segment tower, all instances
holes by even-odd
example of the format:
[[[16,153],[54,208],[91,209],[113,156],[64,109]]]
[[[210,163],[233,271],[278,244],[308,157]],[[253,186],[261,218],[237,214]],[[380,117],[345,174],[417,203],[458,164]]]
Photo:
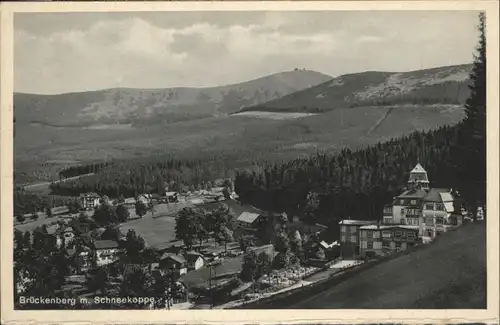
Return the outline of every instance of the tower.
[[[411,170],[408,182],[408,187],[411,188],[419,188],[424,190],[428,190],[429,188],[429,183],[428,176],[426,170],[419,164],[421,163],[417,163],[417,165]]]

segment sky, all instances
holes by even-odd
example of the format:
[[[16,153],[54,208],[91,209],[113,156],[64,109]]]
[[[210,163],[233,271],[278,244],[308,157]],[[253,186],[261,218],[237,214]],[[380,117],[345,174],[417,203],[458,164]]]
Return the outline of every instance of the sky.
[[[14,17],[14,84],[16,92],[51,94],[94,90],[119,87],[143,88],[206,87],[237,83],[296,68],[314,70],[334,77],[345,74],[367,71],[381,71],[400,72],[450,65],[471,63],[478,38],[477,27],[477,12],[469,11],[281,11],[223,12],[187,12],[67,13],[16,13]]]

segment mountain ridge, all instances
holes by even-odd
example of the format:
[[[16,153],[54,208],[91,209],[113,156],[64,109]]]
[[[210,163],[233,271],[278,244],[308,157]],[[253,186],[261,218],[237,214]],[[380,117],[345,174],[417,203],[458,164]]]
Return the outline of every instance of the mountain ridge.
[[[472,68],[472,64],[463,64],[403,72],[369,71],[343,75],[315,86],[292,93],[265,103],[243,108],[240,112],[251,111],[292,112],[304,112],[317,113],[339,108],[362,106],[379,106],[379,105],[436,103],[443,104],[463,104],[470,93],[468,87],[470,83],[469,74]]]
[[[250,105],[262,103],[302,89],[310,87],[331,79],[333,77],[311,70],[298,70],[278,73],[234,84],[212,87],[197,88],[193,87],[151,88],[111,88],[99,90],[58,94],[44,94],[14,93],[14,103],[17,122],[22,123],[38,123],[50,125],[67,126],[75,125],[84,126],[95,124],[132,124],[166,123],[189,119],[224,115]]]

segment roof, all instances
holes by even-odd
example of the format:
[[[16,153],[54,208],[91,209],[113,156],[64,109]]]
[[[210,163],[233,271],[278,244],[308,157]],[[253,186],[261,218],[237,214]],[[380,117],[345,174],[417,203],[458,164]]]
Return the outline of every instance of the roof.
[[[185,255],[194,256],[201,256],[203,255],[198,252],[194,251],[189,251],[185,253],[187,254]]]
[[[442,192],[441,191],[440,196],[443,202],[453,202],[454,200],[452,195],[450,194],[452,193],[446,192]]]
[[[91,197],[100,198],[100,195],[96,194],[98,193],[93,192],[90,192],[82,194],[79,196],[84,197]]]
[[[257,213],[246,212],[242,212],[237,219],[238,221],[248,223],[252,223],[261,215]]]
[[[245,204],[241,204],[241,203],[235,200],[229,199],[230,200],[225,200],[221,202],[216,202],[203,204],[201,207],[205,209],[205,210],[209,212],[214,210],[216,209],[223,204],[226,205],[234,212],[235,216],[240,216],[243,212],[260,213],[264,212],[250,205]]]
[[[449,212],[454,212],[455,209],[454,208],[453,202],[444,202],[444,204],[446,212],[451,213]]]
[[[364,226],[360,227],[360,230],[381,230],[395,228],[401,228],[411,230],[419,230],[419,226],[407,225],[379,225],[381,226],[373,225],[366,225],[368,226]]]
[[[427,173],[425,169],[424,169],[420,163],[416,163],[418,164],[412,169],[410,173]]]
[[[208,247],[202,250],[205,255],[210,254],[219,254],[225,251],[225,249],[221,247]]]
[[[288,227],[292,230],[297,230],[301,233],[308,233],[306,232],[318,233],[323,231],[327,229],[327,226],[326,226],[319,224],[312,224],[314,225],[307,224],[303,222],[294,222],[288,225]]]
[[[95,241],[94,245],[96,249],[105,249],[114,248],[118,248],[118,244],[116,241],[110,240],[99,240]]]
[[[339,225],[360,225],[360,226],[364,225],[368,225],[376,223],[378,221],[372,220],[353,220],[347,219],[339,222]]]
[[[164,250],[173,247],[182,247],[184,246],[184,242],[181,240],[174,240],[176,241],[171,241],[158,244],[154,246],[155,248],[159,250]]]
[[[189,261],[195,261],[200,258],[204,258],[202,257],[204,256],[199,253],[195,252],[187,252],[185,255],[185,259]]]
[[[179,264],[183,264],[186,263],[186,259],[182,256],[173,254],[165,254],[161,257],[161,261],[162,260],[168,259],[173,261]]]
[[[60,207],[55,207],[51,209],[51,213],[53,214],[57,214],[62,213],[69,212],[69,208],[66,206],[58,206]]]
[[[274,245],[272,244],[268,244],[266,245],[265,245],[257,247],[252,247],[248,248],[249,251],[253,251],[254,252],[258,255],[263,252],[264,252],[269,255],[274,255]]]
[[[327,242],[323,241],[322,241],[318,244],[321,246],[326,249],[333,248],[331,247],[338,246],[338,241],[334,241],[333,243],[328,244]]]
[[[52,235],[58,233],[59,227],[59,225],[53,225],[46,228],[47,231],[47,234]]]
[[[424,201],[431,202],[443,202],[441,195],[441,193],[449,193],[450,191],[449,189],[439,188],[431,188],[428,192],[427,196],[424,199]]]
[[[426,197],[428,193],[425,191],[421,189],[411,189],[404,192],[395,198],[402,199],[410,198],[413,199],[420,199]]]

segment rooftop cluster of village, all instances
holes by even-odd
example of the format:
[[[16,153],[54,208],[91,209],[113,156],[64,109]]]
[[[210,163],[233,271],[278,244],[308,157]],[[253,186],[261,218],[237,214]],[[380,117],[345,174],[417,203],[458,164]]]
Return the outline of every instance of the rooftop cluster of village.
[[[140,308],[190,308],[202,306],[226,308],[276,294],[288,290],[298,290],[302,287],[378,258],[406,250],[414,246],[432,242],[437,236],[461,225],[469,217],[452,189],[430,188],[427,171],[418,163],[410,173],[406,190],[385,207],[380,220],[341,220],[336,234],[332,235],[327,226],[302,222],[299,217],[265,211],[240,203],[232,188],[215,188],[209,191],[182,194],[166,190],[164,196],[146,194],[114,201],[93,192],[80,196],[83,211],[73,216],[63,207],[53,210],[51,216],[35,220],[37,227],[33,229],[28,222],[20,224],[16,231],[17,294],[24,294],[33,288],[36,279],[30,257],[40,253],[53,257],[54,279],[60,279],[51,289],[54,295],[91,298],[97,295],[150,295],[164,298],[162,306],[148,306]],[[105,221],[113,214],[125,215],[124,219],[117,217],[115,222]]]

